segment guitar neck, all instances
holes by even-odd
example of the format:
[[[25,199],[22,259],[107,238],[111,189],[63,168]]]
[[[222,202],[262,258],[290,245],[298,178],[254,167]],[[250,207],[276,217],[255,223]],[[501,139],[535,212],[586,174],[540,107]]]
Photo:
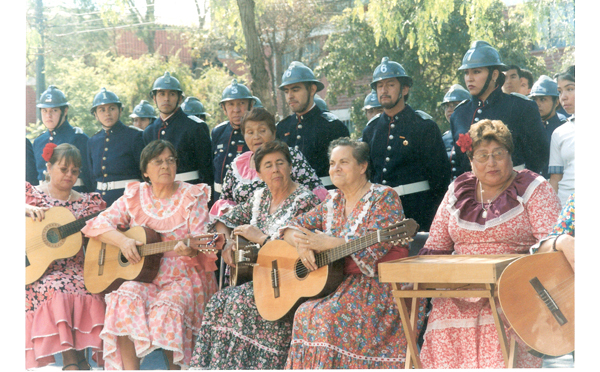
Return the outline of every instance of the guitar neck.
[[[59,235],[60,233],[61,238],[65,238],[78,232],[84,227],[87,221],[99,215],[103,211],[99,211],[94,213],[83,218],[78,219],[74,221],[58,227]]]
[[[187,239],[175,240],[159,242],[155,243],[147,244],[144,245],[139,248],[140,255],[141,257],[172,251],[177,244],[182,241],[189,246],[190,242],[190,238]]]
[[[329,250],[321,252],[315,255],[317,267],[327,266],[333,262],[366,248],[380,241],[379,236],[379,231],[375,231],[364,236]]]

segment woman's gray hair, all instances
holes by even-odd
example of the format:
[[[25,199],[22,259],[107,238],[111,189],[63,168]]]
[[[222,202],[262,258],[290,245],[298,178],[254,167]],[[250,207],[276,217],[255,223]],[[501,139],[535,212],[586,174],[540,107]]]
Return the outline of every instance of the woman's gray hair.
[[[342,137],[332,141],[329,146],[328,151],[328,157],[331,158],[331,154],[333,150],[337,147],[344,146],[348,146],[352,148],[352,154],[358,164],[362,164],[367,163],[367,167],[365,175],[368,181],[371,177],[373,168],[372,163],[370,156],[370,149],[369,145],[365,142],[354,140],[348,137]]]
[[[164,150],[168,148],[171,152],[173,157],[177,158],[177,154],[176,150],[174,146],[171,142],[161,139],[157,139],[149,143],[142,151],[140,157],[140,168],[142,177],[145,182],[150,182],[150,178],[143,176],[146,171],[148,163],[153,159],[159,156]]]

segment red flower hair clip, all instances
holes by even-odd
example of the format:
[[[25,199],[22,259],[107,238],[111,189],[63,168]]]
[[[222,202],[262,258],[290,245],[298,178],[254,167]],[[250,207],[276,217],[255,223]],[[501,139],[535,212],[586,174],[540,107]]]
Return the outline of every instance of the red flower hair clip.
[[[42,157],[46,162],[49,162],[53,154],[54,148],[58,146],[57,145],[53,143],[47,143],[44,148],[43,150]]]
[[[470,133],[467,133],[463,134],[459,134],[459,138],[457,142],[455,143],[460,147],[462,152],[465,153],[472,150],[472,139],[469,134]]]

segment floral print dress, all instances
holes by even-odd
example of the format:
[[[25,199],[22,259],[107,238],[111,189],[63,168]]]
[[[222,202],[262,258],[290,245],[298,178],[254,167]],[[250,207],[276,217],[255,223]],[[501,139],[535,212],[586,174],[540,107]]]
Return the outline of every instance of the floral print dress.
[[[105,306],[103,296],[90,294],[84,287],[83,272],[84,255],[81,249],[74,257],[54,261],[41,278],[26,287],[26,304],[25,313],[26,331],[25,344],[27,369],[41,367],[55,362],[54,354],[74,349],[79,351],[90,347],[94,352],[94,357],[101,366],[102,362],[99,354],[102,350],[102,341],[99,336],[103,326]],[[53,207],[60,206],[69,209],[78,220],[105,208],[106,204],[98,193],[81,194],[80,200],[64,201],[55,199],[26,183],[26,203],[37,207]]]
[[[200,334],[197,340],[191,364],[192,369],[282,369],[285,364],[291,336],[291,323],[288,319],[273,322],[264,320],[259,314],[255,304],[252,281],[239,286],[226,288],[213,296],[207,306]],[[248,202],[239,204],[217,220],[232,228],[246,223],[257,227],[272,238],[277,238],[279,228],[286,224],[294,217],[315,207],[320,202],[314,194],[302,186],[298,186],[296,190],[286,199],[275,213],[268,215],[272,198],[268,188],[258,188]]]
[[[345,258],[345,279],[333,293],[323,298],[306,301],[299,307],[294,316],[292,340],[285,369],[348,369],[403,368],[407,344],[402,328],[400,317],[393,297],[391,284],[379,282],[377,264],[387,260],[392,249],[392,243],[378,243]],[[368,192],[362,197],[348,217],[344,217],[345,199],[340,190],[331,190],[326,200],[315,209],[294,219],[288,227],[293,228],[301,226],[311,230],[319,230],[336,237],[341,237],[349,241],[363,236],[369,232],[386,227],[403,219],[403,211],[398,194],[389,187],[373,184]],[[425,302],[421,301],[419,306],[418,329],[422,328]],[[408,253],[407,245],[402,245],[401,249],[405,257]]]
[[[198,333],[206,304],[217,288],[214,274],[216,255],[199,253],[195,258],[181,257],[172,251],[164,254],[160,261],[158,274],[151,283],[126,281],[116,290],[106,295],[106,312],[104,329],[100,335],[104,342],[104,354],[106,369],[124,369],[117,341],[118,336],[127,336],[134,342],[136,355],[141,358],[159,348],[172,351],[174,363],[184,368],[188,367],[195,337]],[[115,201],[111,207],[87,224],[83,231],[87,236],[94,237],[120,227],[144,226],[158,232],[162,241],[177,240],[206,233],[208,218],[207,203],[211,189],[204,184],[193,185],[175,180],[178,188],[169,199],[159,199],[154,196],[151,184],[134,182],[127,185],[124,195]]]
[[[215,203],[211,209],[211,216],[219,216],[223,214],[223,210],[232,206],[246,202],[252,195],[256,189],[266,187],[266,184],[260,178],[256,170],[251,168],[250,163],[253,153],[252,151],[247,151],[237,156],[228,167],[223,181],[221,197]],[[291,169],[291,180],[303,185],[317,195],[321,201],[325,199],[327,192],[318,176],[300,151],[291,148],[289,149],[292,160]]]
[[[512,183],[489,205],[487,218],[483,218],[483,208],[476,198],[478,190],[477,179],[471,172],[461,175],[450,186],[438,210],[430,231],[430,235],[420,254],[506,254],[527,253],[531,246],[549,233],[559,214],[560,202],[550,185],[543,177],[527,170],[519,171]],[[484,298],[434,298],[420,355],[423,368],[448,368],[452,369],[505,368],[504,361],[489,301]],[[517,368],[541,368],[542,360],[528,353],[526,345],[518,338],[515,358]]]

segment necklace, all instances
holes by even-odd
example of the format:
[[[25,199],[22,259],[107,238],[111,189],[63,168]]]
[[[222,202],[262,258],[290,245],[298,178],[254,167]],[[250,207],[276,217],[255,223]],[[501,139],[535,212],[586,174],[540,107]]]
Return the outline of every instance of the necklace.
[[[53,196],[51,191],[50,189],[50,185],[47,186],[48,193],[50,196],[51,197],[58,200],[62,200]],[[72,188],[69,193],[68,197],[65,202],[69,202],[71,199],[73,192]]]
[[[502,186],[492,199],[488,199],[487,207],[485,206],[484,205],[483,190],[481,182],[478,181],[480,190],[481,202],[481,206],[483,211],[482,216],[485,220],[487,217],[487,213],[491,205],[500,194],[505,188],[510,180],[512,179],[512,173],[509,178]]]

